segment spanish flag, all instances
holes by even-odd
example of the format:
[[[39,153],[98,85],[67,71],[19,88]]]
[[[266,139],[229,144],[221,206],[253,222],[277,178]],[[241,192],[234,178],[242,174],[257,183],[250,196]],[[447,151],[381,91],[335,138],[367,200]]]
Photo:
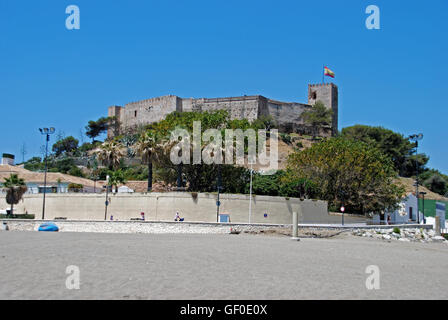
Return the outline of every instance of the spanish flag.
[[[329,68],[325,66],[324,69],[324,75],[327,76],[334,78],[335,76],[334,72],[329,69]]]

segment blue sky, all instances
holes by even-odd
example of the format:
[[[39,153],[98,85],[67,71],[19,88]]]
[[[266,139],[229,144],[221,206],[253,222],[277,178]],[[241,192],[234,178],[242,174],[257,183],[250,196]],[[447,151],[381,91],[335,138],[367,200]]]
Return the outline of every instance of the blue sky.
[[[307,102],[307,84],[321,82],[322,64],[328,65],[336,74],[334,81],[339,87],[340,129],[354,124],[380,125],[407,135],[422,132],[424,136],[420,150],[430,156],[430,166],[448,174],[446,131],[448,115],[447,101],[447,32],[448,4],[447,0],[420,1],[323,1],[216,1],[212,0],[104,1],[97,0],[45,1],[1,0],[0,5],[0,99],[2,114],[2,136],[0,140],[0,152],[14,153],[21,161],[20,148],[25,141],[27,148],[27,158],[38,154],[44,141],[38,131],[38,127],[53,126],[66,135],[80,136],[80,131],[88,121],[107,115],[107,107],[161,95],[174,94],[183,97],[216,97],[257,94],[280,100]],[[381,9],[381,30],[368,30],[365,26],[365,8],[372,3]],[[81,30],[67,30],[65,8],[71,4],[79,6],[81,14]]]

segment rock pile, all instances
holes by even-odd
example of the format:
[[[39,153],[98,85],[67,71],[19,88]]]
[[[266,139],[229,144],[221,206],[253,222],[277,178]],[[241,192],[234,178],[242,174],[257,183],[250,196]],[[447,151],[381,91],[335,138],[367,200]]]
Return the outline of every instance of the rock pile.
[[[405,228],[407,229],[392,228],[382,229],[379,228],[375,229],[357,229],[353,230],[352,234],[356,236],[381,239],[388,241],[395,240],[406,242],[421,242],[425,243],[432,242],[442,242],[448,244],[448,240],[441,236],[436,236],[435,231],[431,229],[432,230],[428,230],[421,228]]]

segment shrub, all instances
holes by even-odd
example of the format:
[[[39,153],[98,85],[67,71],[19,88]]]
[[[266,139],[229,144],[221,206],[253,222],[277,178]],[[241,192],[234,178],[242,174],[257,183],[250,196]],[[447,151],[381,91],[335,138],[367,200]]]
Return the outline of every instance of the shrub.
[[[289,180],[283,179],[283,182],[280,178],[279,189],[279,196],[287,196],[299,198],[314,198],[318,193],[318,189],[315,183],[310,180],[306,178],[300,178],[293,180]]]
[[[68,186],[69,193],[70,192],[75,192],[77,193],[82,191],[83,187],[83,185],[81,184],[70,183]]]
[[[31,220],[35,219],[35,215],[33,214],[16,214],[10,215],[4,214],[0,214],[0,219],[31,219]]]
[[[393,229],[393,233],[400,234],[401,232],[399,228],[398,227],[394,227]]]
[[[93,143],[89,143],[87,142],[82,145],[77,149],[82,152],[87,152],[92,150],[96,148],[101,145],[101,143],[100,141],[96,141]]]
[[[252,189],[254,194],[272,196],[279,196],[279,188],[280,186],[279,179],[283,173],[281,171],[277,171],[274,175],[267,175],[255,174],[253,177],[253,184]]]
[[[79,167],[75,166],[73,166],[68,172],[68,174],[73,175],[71,176],[84,177],[84,173],[83,172]]]
[[[139,181],[144,181],[148,179],[148,173],[149,175],[148,166],[146,165],[138,165],[134,166],[123,169],[123,173],[126,180],[130,181],[134,180]]]
[[[288,144],[291,144],[292,140],[290,135],[289,134],[281,133],[280,134],[280,138],[281,136],[282,141]]]

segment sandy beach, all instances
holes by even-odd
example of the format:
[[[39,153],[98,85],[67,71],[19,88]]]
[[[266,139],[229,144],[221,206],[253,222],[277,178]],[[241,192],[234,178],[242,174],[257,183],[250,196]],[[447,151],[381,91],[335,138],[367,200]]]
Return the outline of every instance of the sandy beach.
[[[414,243],[392,242],[356,237],[346,234],[326,239],[303,239],[299,242],[295,242],[286,237],[250,235],[202,234],[135,234],[61,233],[11,232],[0,232],[0,269],[3,275],[0,281],[0,299],[337,299],[448,299],[448,285],[448,245],[441,243]],[[380,270],[380,290],[367,290],[365,283],[368,276],[365,272],[368,265],[377,265]],[[66,288],[66,268],[72,264],[80,269],[80,290],[70,290]]]

